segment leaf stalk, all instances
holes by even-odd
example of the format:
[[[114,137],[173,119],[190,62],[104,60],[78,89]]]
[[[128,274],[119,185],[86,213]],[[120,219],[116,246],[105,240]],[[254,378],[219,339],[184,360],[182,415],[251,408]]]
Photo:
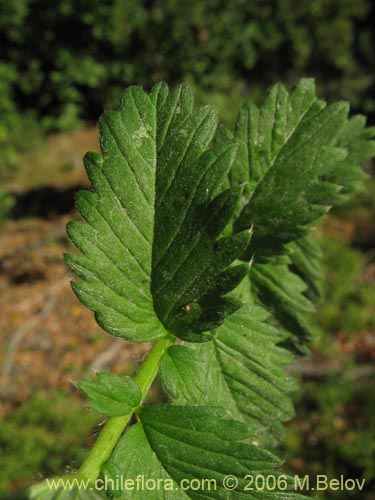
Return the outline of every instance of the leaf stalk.
[[[103,463],[108,460],[112,452],[134,412],[134,410],[126,415],[118,417],[113,417],[109,418],[99,435],[94,445],[77,473],[78,477],[93,481],[99,477]],[[174,344],[176,338],[169,333],[168,335],[156,341],[146,357],[140,369],[135,378],[142,392],[142,402],[143,402],[158,372],[160,361],[163,355],[170,346]]]

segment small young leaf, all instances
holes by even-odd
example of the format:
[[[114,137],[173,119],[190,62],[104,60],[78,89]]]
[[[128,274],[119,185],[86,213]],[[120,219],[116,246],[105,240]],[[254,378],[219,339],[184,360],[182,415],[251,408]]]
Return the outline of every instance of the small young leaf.
[[[76,383],[79,388],[90,400],[90,407],[98,412],[110,417],[117,416],[126,415],[140,404],[142,396],[141,391],[135,380],[130,377],[121,377],[111,373],[97,372],[98,382],[84,381],[80,381]]]

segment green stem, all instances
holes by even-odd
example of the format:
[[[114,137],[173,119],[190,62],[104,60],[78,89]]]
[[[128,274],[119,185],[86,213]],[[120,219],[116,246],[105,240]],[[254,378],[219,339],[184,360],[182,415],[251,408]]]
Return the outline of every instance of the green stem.
[[[109,418],[91,450],[79,470],[76,476],[93,481],[99,477],[102,465],[110,456],[116,444],[134,412],[133,411],[127,415]],[[157,340],[148,354],[135,378],[141,389],[143,401],[148,391],[158,372],[160,360],[162,356],[168,348],[175,340],[175,336],[167,334],[167,336]]]

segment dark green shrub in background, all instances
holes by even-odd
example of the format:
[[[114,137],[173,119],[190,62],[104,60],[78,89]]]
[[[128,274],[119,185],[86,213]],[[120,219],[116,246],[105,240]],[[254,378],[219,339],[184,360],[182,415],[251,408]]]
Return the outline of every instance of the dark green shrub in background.
[[[175,0],[60,0],[53,2],[46,0],[21,0],[0,3],[1,74],[1,103],[15,112],[29,110],[37,111],[44,128],[64,130],[76,126],[81,119],[96,119],[103,106],[110,105],[124,86],[136,82],[149,86],[156,81],[190,79],[206,91],[251,93],[256,97],[264,86],[275,80],[293,82],[301,75],[314,74],[328,97],[349,99],[356,111],[373,112],[369,91],[372,82],[368,70],[373,59],[371,47],[370,4],[369,0],[316,0],[305,2],[298,0],[249,0],[186,2]],[[13,134],[11,122],[8,130]]]

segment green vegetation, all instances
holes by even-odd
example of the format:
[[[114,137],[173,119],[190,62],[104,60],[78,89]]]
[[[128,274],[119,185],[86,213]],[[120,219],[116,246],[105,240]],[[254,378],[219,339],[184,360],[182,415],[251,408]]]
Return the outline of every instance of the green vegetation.
[[[294,378],[282,369],[307,351],[310,329],[303,314],[315,308],[307,293],[318,293],[316,265],[318,255],[310,224],[347,198],[360,184],[363,175],[360,165],[374,154],[373,129],[366,129],[363,119],[349,118],[347,103],[328,104],[316,97],[313,80],[304,79],[290,93],[279,83],[271,89],[260,109],[249,101],[241,109],[233,132],[218,125],[216,113],[208,107],[195,108],[192,91],[187,85],[179,85],[171,92],[166,84],[157,84],[148,95],[139,86],[126,89],[118,111],[104,113],[99,124],[101,153],[88,153],[83,160],[94,191],[79,191],[76,206],[86,222],[69,222],[67,232],[81,254],[66,254],[65,261],[80,280],[71,285],[79,300],[95,313],[96,322],[108,333],[135,342],[155,341],[134,380],[101,372],[98,383],[79,382],[94,408],[110,417],[80,468],[68,479],[88,480],[93,487],[98,477],[135,479],[147,471],[146,479],[164,479],[173,499],[205,499],[204,479],[215,483],[213,498],[228,498],[227,475],[236,481],[232,498],[246,499],[250,482],[259,476],[275,479],[267,499],[304,499],[294,492],[295,483],[277,470],[283,462],[270,452],[284,439],[282,423],[294,416],[290,394],[297,389]],[[164,405],[142,406],[158,372],[169,399]],[[31,497],[42,500],[49,494],[42,483],[31,490]],[[198,488],[181,488],[187,477],[198,482]],[[128,499],[128,491],[119,489],[111,493]],[[78,497],[89,498],[91,489],[87,487]],[[136,424],[124,432],[134,413]],[[317,401],[320,406],[327,404],[324,396]],[[70,495],[59,488],[55,494]],[[165,487],[156,494],[164,498]],[[129,495],[137,499],[139,491]],[[127,385],[126,395],[120,394]]]
[[[373,65],[371,6],[370,0],[316,0],[309,2],[294,0],[278,0],[274,2],[250,2],[242,0],[182,3],[175,0],[143,2],[139,0],[91,0],[62,0],[52,3],[41,0],[21,0],[0,3],[0,33],[2,48],[0,63],[0,110],[2,117],[0,141],[6,154],[2,161],[13,164],[16,151],[24,144],[25,135],[43,130],[68,130],[88,120],[96,120],[102,109],[111,106],[117,101],[124,86],[135,83],[150,87],[158,81],[165,80],[172,82],[187,80],[199,87],[203,102],[208,102],[203,96],[213,94],[213,99],[222,100],[221,95],[231,94],[234,101],[243,100],[251,93],[251,99],[257,101],[262,97],[264,87],[275,81],[293,82],[303,75],[315,75],[322,94],[331,99],[343,98],[349,100],[356,111],[374,113],[370,92],[372,80],[369,70]]]
[[[99,422],[98,416],[84,410],[82,402],[72,400],[71,396],[55,391],[54,394],[38,394],[31,398],[14,411],[10,416],[2,420],[0,428],[0,444],[2,456],[2,461],[0,471],[0,491],[3,495],[10,486],[21,488],[25,486],[25,479],[36,478],[41,471],[45,473],[52,474],[77,467],[84,456],[83,446],[87,445],[92,427]]]
[[[186,79],[194,90],[197,102],[218,108],[220,122],[226,126],[215,135],[216,149],[234,141],[240,146],[225,188],[234,188],[246,178],[242,200],[250,203],[235,224],[234,231],[255,226],[246,254],[236,261],[238,275],[227,269],[232,286],[254,256],[251,269],[229,301],[226,287],[203,297],[199,303],[187,301],[177,322],[170,313],[167,326],[184,339],[185,346],[172,346],[160,361],[160,379],[147,403],[171,401],[176,405],[196,404],[227,406],[235,418],[252,424],[249,407],[229,379],[238,376],[251,383],[242,387],[248,397],[253,389],[263,391],[262,380],[245,367],[240,374],[233,371],[229,350],[240,359],[245,343],[237,334],[252,312],[251,343],[268,335],[267,350],[281,378],[274,378],[275,396],[284,398],[279,411],[269,411],[266,398],[257,395],[257,429],[251,438],[286,458],[288,473],[367,478],[363,500],[370,500],[375,481],[372,444],[374,405],[371,366],[374,362],[374,240],[375,182],[368,178],[363,189],[344,204],[335,207],[313,234],[297,239],[296,224],[288,225],[289,209],[299,192],[312,193],[303,183],[284,200],[283,196],[289,191],[288,176],[279,175],[281,190],[277,194],[272,183],[263,183],[253,199],[254,180],[272,163],[272,153],[278,155],[277,139],[270,147],[269,136],[258,141],[258,150],[247,150],[246,125],[265,127],[276,90],[259,116],[255,107],[245,106],[237,119],[237,110],[248,99],[257,104],[263,100],[266,86],[280,80],[289,89],[302,76],[315,76],[318,94],[329,101],[350,100],[352,112],[366,114],[373,125],[375,111],[370,70],[374,65],[372,22],[374,10],[371,0],[281,0],[180,2],[176,0],[56,0],[0,1],[0,151],[0,230],[17,237],[27,226],[32,204],[49,217],[67,208],[39,206],[69,194],[69,189],[84,183],[80,160],[84,150],[97,149],[92,126],[103,110],[117,104],[124,87],[136,83],[149,90],[162,79],[175,84]],[[79,467],[86,455],[89,433],[100,418],[85,410],[81,401],[58,389],[47,396],[34,394],[19,407],[20,397],[5,402],[6,415],[0,423],[0,496],[19,490],[42,478]],[[330,144],[349,152],[322,181],[342,185],[341,202],[360,187],[365,177],[358,166],[375,153],[369,140],[374,130],[365,127],[365,117],[350,119]],[[116,448],[107,475],[115,474],[130,444],[143,447],[147,462],[156,475],[160,471],[150,455],[152,414],[139,416],[147,432],[147,441],[138,424]],[[293,384],[288,385],[278,370],[295,355],[305,353],[308,342],[312,348],[311,371],[308,357],[299,377],[303,382],[301,391],[291,395]],[[252,302],[218,328],[218,339],[198,344],[185,341],[211,336],[198,325],[218,325],[239,299]],[[115,390],[108,401],[106,390],[101,387],[96,407],[114,415],[118,407],[132,409],[136,402],[125,401]],[[17,286],[12,280],[20,261],[10,259],[14,249],[9,245],[4,263],[0,261],[0,287]],[[323,190],[312,215],[323,210],[337,194]],[[326,500],[355,500],[356,492],[324,492]],[[32,202],[19,212],[11,209],[25,193]],[[68,312],[54,311],[64,337]],[[31,272],[25,285],[25,304],[34,295]],[[29,236],[37,254],[45,252],[35,228],[35,240]],[[298,234],[310,213],[299,213],[297,203],[292,216],[301,217]],[[293,414],[292,398],[298,415],[286,426],[285,446],[278,445],[283,439],[285,423]],[[290,95],[278,86],[282,113]],[[82,352],[78,341],[72,348],[72,367]],[[61,239],[62,225],[55,238],[61,254],[68,246]],[[135,354],[119,375],[135,367],[140,354]],[[166,294],[156,303],[159,315],[170,299]],[[221,236],[233,238],[233,216]],[[23,217],[22,229],[15,220],[3,225],[9,214]],[[208,230],[197,215],[190,229]],[[93,157],[87,159],[92,176],[100,170]],[[271,363],[262,353],[261,369],[272,371]],[[269,221],[267,204],[273,202],[276,193],[272,225]],[[184,314],[194,317],[186,337]],[[208,364],[215,369],[217,377],[207,381]],[[99,344],[102,334],[86,332],[81,330]],[[58,187],[44,198],[43,189],[51,184]],[[222,307],[219,315],[212,315],[211,302]],[[76,261],[76,271],[86,275],[97,267],[83,270]],[[200,390],[202,384],[210,386],[211,399]],[[223,429],[220,415],[214,415],[219,430]],[[283,126],[274,129],[283,141]],[[185,415],[185,430],[186,434],[191,415]],[[211,259],[209,238],[204,249]],[[281,330],[290,331],[289,339],[282,337]],[[175,208],[188,193],[181,192]],[[272,431],[266,417],[273,414]],[[373,176],[373,165],[367,163],[367,171]],[[235,203],[235,195],[229,201],[231,211]],[[311,186],[316,181],[313,164]],[[218,276],[207,276],[212,285]],[[338,160],[339,150],[329,152]],[[92,390],[99,384],[87,382]],[[160,269],[159,277],[170,269]],[[4,308],[4,317],[12,313]]]
[[[5,220],[9,212],[14,205],[14,200],[12,196],[8,194],[5,190],[1,189],[0,190],[0,224]]]
[[[293,471],[302,474],[326,474],[333,478],[342,474],[347,477],[365,477],[368,487],[362,498],[371,500],[371,489],[375,479],[373,455],[373,443],[369,436],[373,431],[374,399],[370,396],[375,390],[372,372],[369,367],[374,365],[374,346],[373,342],[375,290],[373,276],[374,256],[363,251],[374,246],[374,236],[372,216],[375,209],[373,196],[375,183],[372,179],[365,191],[358,194],[343,206],[336,208],[319,231],[319,242],[323,250],[324,282],[323,297],[318,306],[318,313],[312,321],[315,333],[313,345],[314,356],[318,359],[317,372],[304,385],[303,390],[296,399],[296,417],[287,428],[286,447],[290,456],[300,457],[293,461]],[[321,496],[328,499],[358,499],[358,491],[344,493],[325,492]]]
[[[327,270],[326,279],[326,285],[324,305],[322,305],[319,317],[319,324],[322,336],[328,331],[344,331],[349,334],[362,330],[375,327],[375,320],[372,308],[375,302],[375,288],[371,286],[370,275],[368,285],[366,281],[366,263],[363,254],[358,250],[347,246],[345,240],[338,238],[327,238],[324,244],[324,249],[326,257],[325,264]],[[341,283],[340,288],[335,285]]]
[[[373,496],[373,487],[375,474],[373,456],[373,443],[369,436],[373,431],[373,416],[375,409],[373,400],[370,396],[375,389],[374,381],[365,383],[359,379],[355,380],[342,379],[342,376],[328,376],[323,380],[306,383],[303,391],[296,401],[296,411],[299,417],[294,419],[288,427],[286,445],[289,457],[298,457],[293,460],[293,472],[303,476],[308,473],[313,477],[319,474],[324,474],[331,478],[338,478],[342,475],[353,478],[365,478],[367,487],[360,497],[358,490],[350,492],[339,492],[328,491],[315,493],[316,498],[329,500],[356,499],[371,500]]]

